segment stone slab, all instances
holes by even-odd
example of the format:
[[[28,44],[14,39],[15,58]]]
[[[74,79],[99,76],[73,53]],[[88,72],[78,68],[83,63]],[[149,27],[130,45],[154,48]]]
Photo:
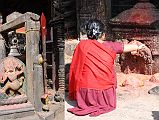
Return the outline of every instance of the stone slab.
[[[36,115],[32,115],[21,118],[9,119],[6,120],[40,120],[38,116],[39,115],[34,114]]]
[[[27,116],[33,115],[35,114],[34,112],[34,108],[32,104],[28,102],[28,103],[19,104],[9,105],[0,106],[0,120],[6,120],[10,119],[21,118]]]
[[[50,109],[50,111],[48,112],[42,112],[44,111],[40,112],[36,113],[39,115],[40,120],[64,120],[64,103],[63,102],[61,103],[54,103],[49,105]]]

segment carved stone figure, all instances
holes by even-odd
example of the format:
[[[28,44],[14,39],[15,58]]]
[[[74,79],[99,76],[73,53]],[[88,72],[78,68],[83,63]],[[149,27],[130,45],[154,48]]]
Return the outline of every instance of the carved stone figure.
[[[130,53],[126,53],[121,55],[120,59],[121,67],[121,71],[125,73],[134,73],[143,74],[152,75],[153,71],[153,66],[154,62],[152,54],[150,48],[142,43],[142,42],[135,40],[132,41],[128,43],[133,44],[137,44],[138,46],[142,46],[143,49],[142,50],[134,51]]]
[[[9,99],[7,98],[15,96],[20,95],[25,95],[25,93],[22,87],[25,79],[25,65],[18,59],[14,57],[7,57],[3,59],[0,64],[0,86],[1,84],[0,93],[0,99]]]

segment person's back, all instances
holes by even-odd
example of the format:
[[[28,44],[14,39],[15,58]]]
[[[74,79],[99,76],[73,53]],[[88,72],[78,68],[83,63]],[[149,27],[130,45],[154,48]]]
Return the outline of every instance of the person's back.
[[[90,114],[90,116],[97,116],[101,114],[109,112],[115,109],[116,107],[116,90],[115,90],[117,86],[116,83],[116,79],[114,69],[114,61],[117,53],[122,53],[123,51],[128,52],[139,49],[137,45],[131,45],[127,46],[122,43],[112,42],[104,42],[105,38],[104,29],[104,25],[98,20],[91,20],[87,23],[86,27],[87,35],[88,39],[80,41],[80,42],[77,46],[74,52],[74,54],[70,68],[69,85],[69,98],[77,101],[77,107],[68,109],[68,111],[74,113],[72,114],[81,115],[85,115]]]

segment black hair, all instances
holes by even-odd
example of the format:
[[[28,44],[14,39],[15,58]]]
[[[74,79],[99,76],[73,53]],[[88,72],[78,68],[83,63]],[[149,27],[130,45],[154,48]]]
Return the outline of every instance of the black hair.
[[[87,20],[85,21],[81,21],[80,24],[80,31],[82,35],[85,34],[87,34],[86,27],[86,26],[88,22]]]
[[[87,24],[86,25],[87,37],[90,39],[96,39],[97,40],[98,39],[100,35],[104,33],[104,24],[100,21],[96,19],[92,19],[94,20],[89,20]]]

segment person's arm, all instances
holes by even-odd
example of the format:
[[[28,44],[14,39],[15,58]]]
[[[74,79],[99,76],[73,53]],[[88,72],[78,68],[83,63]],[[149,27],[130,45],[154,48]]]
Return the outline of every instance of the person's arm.
[[[137,51],[143,48],[145,45],[143,44],[139,46],[136,44],[124,44],[124,48],[123,52],[130,52]]]

